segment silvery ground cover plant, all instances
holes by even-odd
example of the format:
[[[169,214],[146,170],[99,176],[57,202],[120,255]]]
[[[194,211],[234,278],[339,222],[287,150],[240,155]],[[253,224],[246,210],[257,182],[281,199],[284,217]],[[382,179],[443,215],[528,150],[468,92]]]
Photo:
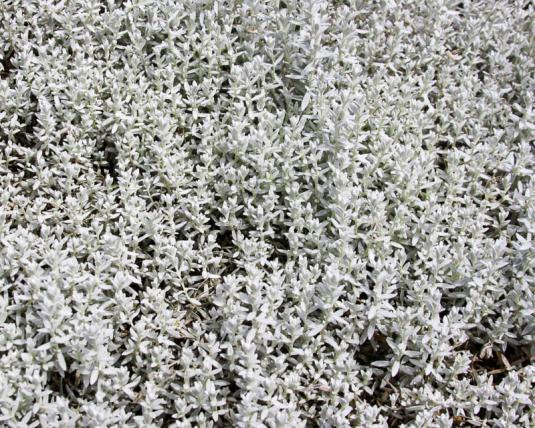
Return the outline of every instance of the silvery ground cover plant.
[[[360,0],[2,0],[0,12],[0,425],[8,427],[535,427],[535,109],[535,10],[528,0]]]

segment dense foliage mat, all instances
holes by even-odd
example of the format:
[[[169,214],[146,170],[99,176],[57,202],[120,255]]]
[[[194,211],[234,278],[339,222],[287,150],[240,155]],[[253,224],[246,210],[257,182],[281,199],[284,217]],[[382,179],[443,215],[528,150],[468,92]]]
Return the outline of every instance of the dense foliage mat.
[[[454,427],[459,426],[522,427],[535,426],[535,110],[535,11],[530,1],[312,0],[2,0],[0,8],[0,424],[10,427],[236,426],[241,427]]]

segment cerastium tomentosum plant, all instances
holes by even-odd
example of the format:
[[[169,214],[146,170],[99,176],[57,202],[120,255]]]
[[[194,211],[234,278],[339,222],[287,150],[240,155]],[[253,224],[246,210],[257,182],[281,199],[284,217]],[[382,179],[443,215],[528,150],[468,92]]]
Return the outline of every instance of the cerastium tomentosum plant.
[[[290,427],[442,427],[465,426],[527,427],[535,425],[535,187],[534,168],[535,14],[530,1],[405,0],[401,1],[321,0],[71,0],[3,0],[0,9],[0,422],[7,427],[124,427],[189,426]]]

